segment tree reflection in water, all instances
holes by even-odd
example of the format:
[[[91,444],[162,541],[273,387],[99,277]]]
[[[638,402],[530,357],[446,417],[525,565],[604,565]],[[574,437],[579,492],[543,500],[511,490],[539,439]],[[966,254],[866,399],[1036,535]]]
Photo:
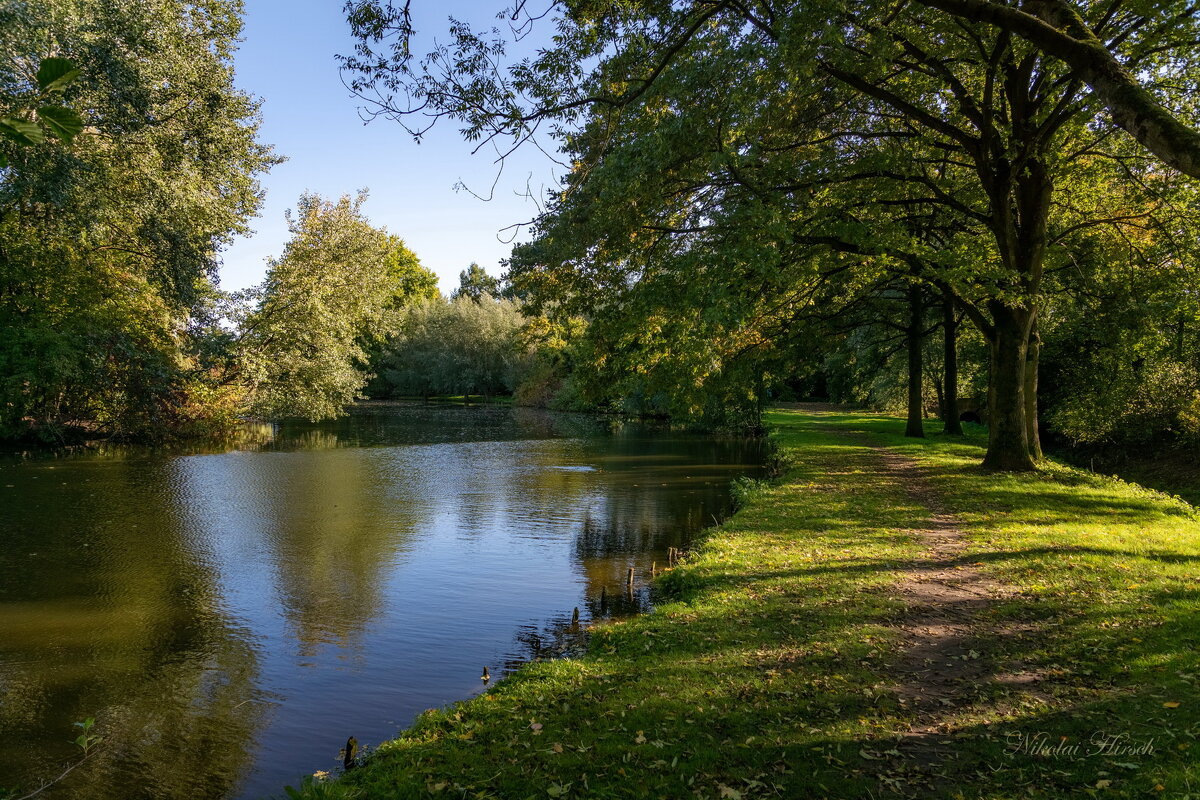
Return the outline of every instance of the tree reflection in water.
[[[729,479],[761,463],[761,443],[681,434],[583,416],[511,409],[410,407],[369,410],[331,423],[254,426],[235,442],[155,451],[124,447],[51,454],[28,453],[0,460],[0,675],[0,785],[34,785],[73,758],[71,723],[94,715],[105,741],[100,752],[53,790],[56,799],[127,798],[262,797],[302,774],[331,767],[348,734],[367,744],[386,739],[424,710],[480,691],[479,668],[488,663],[497,677],[525,660],[563,656],[579,649],[589,620],[644,611],[652,601],[647,585],[652,562],[664,568],[669,548],[687,548],[695,532],[726,512]],[[625,589],[630,567],[637,576],[632,594]],[[572,625],[572,608],[580,607],[581,625]]]

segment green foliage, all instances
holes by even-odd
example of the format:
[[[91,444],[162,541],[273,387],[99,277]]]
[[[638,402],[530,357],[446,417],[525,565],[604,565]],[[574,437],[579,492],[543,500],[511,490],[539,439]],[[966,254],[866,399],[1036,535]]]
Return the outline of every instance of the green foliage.
[[[90,717],[83,721],[73,723],[74,726],[81,729],[80,733],[73,742],[86,755],[98,744],[103,740],[103,737],[91,732],[95,724],[95,719]]]
[[[329,780],[323,776],[304,776],[299,787],[286,786],[284,791],[287,800],[350,800],[364,796],[361,790],[354,788],[343,783]]]
[[[77,112],[67,108],[52,106],[39,106],[35,113],[45,129],[57,137],[68,143],[83,130],[84,124]]]
[[[1185,266],[1170,264],[1162,268],[1107,283],[1099,296],[1083,296],[1054,304],[1053,330],[1044,357],[1047,420],[1068,444],[1104,451],[1175,445],[1193,449],[1200,441],[1195,415],[1200,395],[1200,374],[1196,367],[1200,344],[1196,330],[1200,313]]]
[[[777,481],[786,475],[797,463],[797,453],[783,445],[777,431],[769,429],[768,454],[764,465],[769,479]]]
[[[36,74],[35,79],[39,90],[45,93],[60,93],[81,74],[70,59],[55,57],[42,59]]]
[[[69,149],[48,140],[23,144],[0,138],[0,151],[10,164],[0,175],[0,437],[36,436],[56,441],[73,436],[163,436],[205,416],[197,398],[220,393],[222,378],[196,357],[204,346],[195,340],[197,306],[214,291],[220,247],[245,228],[261,202],[255,175],[278,161],[268,148],[257,142],[257,102],[233,86],[232,53],[241,28],[239,4],[225,0],[185,3],[167,0],[117,5],[90,0],[49,0],[0,8],[0,29],[8,56],[0,67],[0,95],[11,118],[14,106],[27,109],[39,127],[73,143]],[[87,109],[87,128],[62,109]]]
[[[595,399],[588,396],[583,387],[583,375],[579,367],[583,362],[583,340],[588,327],[585,320],[578,317],[553,320],[544,315],[533,314],[526,305],[521,309],[526,317],[524,335],[530,343],[532,350],[514,392],[514,402],[519,405],[577,412],[594,411],[598,409]]]
[[[385,266],[395,286],[391,304],[391,308],[398,308],[413,302],[440,299],[437,275],[422,266],[416,254],[411,251],[400,237],[389,233],[385,261]]]
[[[769,486],[768,482],[743,476],[734,479],[731,484],[731,494],[735,510],[744,508],[762,496]]]
[[[483,295],[477,300],[467,293],[461,293],[448,302],[439,298],[412,305],[401,317],[395,334],[381,350],[374,364],[380,376],[375,388],[376,396],[419,396],[467,394],[493,395],[513,393],[528,363],[528,349],[522,334],[525,322],[517,302]]]
[[[84,128],[83,119],[76,110],[58,104],[65,88],[81,74],[70,59],[52,57],[42,59],[29,87],[11,84],[4,86],[0,98],[0,113],[6,114],[0,120],[0,136],[21,147],[44,143],[47,133],[69,144]],[[0,169],[9,165],[8,156],[0,152]]]
[[[372,352],[397,330],[406,315],[405,304],[428,299],[436,290],[436,277],[423,268],[400,239],[371,224],[360,208],[367,198],[364,191],[355,198],[347,196],[329,202],[314,194],[301,195],[295,215],[287,215],[292,236],[280,258],[271,262],[265,283],[250,294],[257,306],[241,322],[239,349],[241,380],[248,388],[252,411],[266,418],[297,416],[315,420],[340,416],[348,404],[361,397],[369,379],[368,363]]]
[[[465,297],[478,303],[483,302],[485,298],[500,298],[501,288],[500,280],[491,276],[476,263],[472,262],[467,270],[460,272],[460,285],[452,294],[452,299]]]

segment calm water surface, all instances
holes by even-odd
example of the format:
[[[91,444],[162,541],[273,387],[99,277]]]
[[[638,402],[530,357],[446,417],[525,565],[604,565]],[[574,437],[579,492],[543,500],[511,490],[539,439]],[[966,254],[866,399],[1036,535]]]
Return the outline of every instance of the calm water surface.
[[[759,472],[761,443],[607,424],[592,418],[521,410],[408,407],[360,412],[335,423],[264,428],[235,450],[186,454],[115,448],[106,452],[0,457],[0,787],[34,788],[75,758],[72,722],[94,716],[104,740],[96,754],[43,798],[256,798],[275,795],[302,774],[333,767],[347,735],[369,745],[387,739],[422,711],[480,692],[483,665],[496,676],[530,658],[553,656],[570,645],[570,611],[578,605],[584,619],[645,608],[651,600],[644,588],[631,597],[622,591],[628,566],[643,580],[653,559],[665,564],[667,547],[686,547],[693,533],[727,512],[729,479]]]

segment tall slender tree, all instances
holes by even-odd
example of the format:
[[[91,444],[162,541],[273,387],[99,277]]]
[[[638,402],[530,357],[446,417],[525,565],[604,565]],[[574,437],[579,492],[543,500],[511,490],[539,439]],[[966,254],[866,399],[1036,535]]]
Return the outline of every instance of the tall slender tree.
[[[348,404],[361,397],[370,376],[369,367],[371,352],[397,330],[406,304],[428,298],[437,278],[423,268],[399,238],[371,224],[361,210],[367,194],[328,201],[315,194],[302,194],[294,214],[287,214],[292,235],[281,257],[271,262],[265,282],[250,294],[257,305],[241,322],[240,357],[233,380],[249,388],[252,410],[265,417],[300,416],[315,420],[340,416]]]

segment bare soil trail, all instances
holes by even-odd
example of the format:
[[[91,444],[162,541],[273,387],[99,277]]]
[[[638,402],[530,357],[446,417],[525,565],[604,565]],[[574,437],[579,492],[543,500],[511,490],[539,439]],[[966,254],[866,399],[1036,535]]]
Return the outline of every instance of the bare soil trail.
[[[968,543],[960,520],[946,509],[920,462],[873,442],[865,435],[826,428],[874,452],[881,471],[895,481],[914,503],[928,512],[922,525],[908,530],[924,548],[922,556],[897,572],[894,586],[907,608],[893,624],[906,644],[891,668],[895,678],[893,690],[912,721],[893,753],[900,754],[878,765],[883,790],[918,796],[921,791],[943,786],[942,765],[954,757],[956,719],[979,700],[982,690],[992,683],[1018,684],[1038,682],[1038,675],[1004,673],[989,655],[988,641],[1000,632],[990,618],[989,607],[1014,591],[985,575],[979,565],[966,559]]]

